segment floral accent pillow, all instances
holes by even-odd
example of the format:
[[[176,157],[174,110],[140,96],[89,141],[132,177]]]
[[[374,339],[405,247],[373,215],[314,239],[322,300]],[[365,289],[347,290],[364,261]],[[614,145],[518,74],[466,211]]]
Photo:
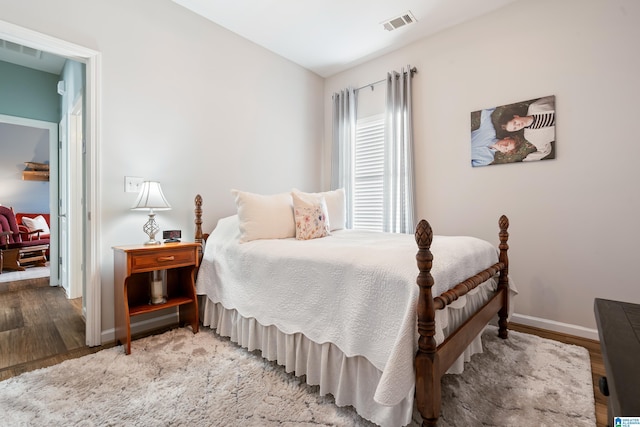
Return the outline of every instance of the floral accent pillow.
[[[292,192],[303,196],[306,198],[319,198],[324,197],[326,203],[328,216],[330,224],[330,231],[338,230],[346,228],[345,190],[342,188],[335,190],[316,193],[305,193],[294,188]]]
[[[324,237],[330,235],[330,227],[327,212],[327,207],[324,198],[313,200],[298,193],[294,192],[292,193],[294,208],[294,212],[296,231],[296,239],[301,240],[306,240]]]

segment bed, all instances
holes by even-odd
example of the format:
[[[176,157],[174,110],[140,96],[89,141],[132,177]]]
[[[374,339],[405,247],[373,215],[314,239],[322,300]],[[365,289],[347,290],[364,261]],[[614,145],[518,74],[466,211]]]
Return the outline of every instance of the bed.
[[[499,218],[499,247],[469,236],[434,236],[429,223],[423,219],[416,228],[415,236],[340,229],[330,231],[324,237],[302,240],[292,237],[243,240],[243,207],[238,203],[238,214],[220,219],[210,235],[202,232],[202,197],[195,198],[195,240],[204,244],[196,284],[197,292],[201,297],[202,323],[251,351],[258,349],[266,359],[275,361],[311,385],[319,385],[321,395],[332,394],[338,406],[352,405],[362,417],[382,426],[399,426],[411,423],[417,408],[424,426],[436,426],[440,413],[442,376],[446,373],[460,373],[471,355],[482,351],[480,336],[484,328],[497,314],[500,338],[507,338],[510,290],[508,274],[508,219],[504,215]],[[313,194],[326,196],[328,206],[330,192]],[[341,212],[327,216],[335,219]]]

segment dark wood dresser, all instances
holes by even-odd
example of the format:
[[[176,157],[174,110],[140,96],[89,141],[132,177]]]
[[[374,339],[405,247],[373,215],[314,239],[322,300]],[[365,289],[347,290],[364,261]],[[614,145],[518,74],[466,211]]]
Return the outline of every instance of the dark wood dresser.
[[[612,423],[613,417],[640,417],[640,304],[634,304],[602,299],[595,299],[594,308],[601,348],[606,374],[606,380],[601,381],[600,387],[603,394],[608,388],[608,422]]]

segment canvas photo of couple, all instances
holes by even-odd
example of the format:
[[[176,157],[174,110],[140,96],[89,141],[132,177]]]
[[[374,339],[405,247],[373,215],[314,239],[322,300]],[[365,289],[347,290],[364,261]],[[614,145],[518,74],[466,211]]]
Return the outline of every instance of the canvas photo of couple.
[[[555,131],[555,96],[546,96],[516,103],[471,112],[471,163],[474,167],[506,163],[523,162],[554,159],[556,150]]]

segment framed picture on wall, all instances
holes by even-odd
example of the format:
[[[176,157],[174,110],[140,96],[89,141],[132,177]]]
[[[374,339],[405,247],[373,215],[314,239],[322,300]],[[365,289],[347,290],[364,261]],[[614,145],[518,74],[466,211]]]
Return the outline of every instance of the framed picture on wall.
[[[471,112],[471,163],[473,167],[509,163],[535,161],[551,159],[555,158],[556,149],[555,130],[555,96],[547,96],[515,103]]]

